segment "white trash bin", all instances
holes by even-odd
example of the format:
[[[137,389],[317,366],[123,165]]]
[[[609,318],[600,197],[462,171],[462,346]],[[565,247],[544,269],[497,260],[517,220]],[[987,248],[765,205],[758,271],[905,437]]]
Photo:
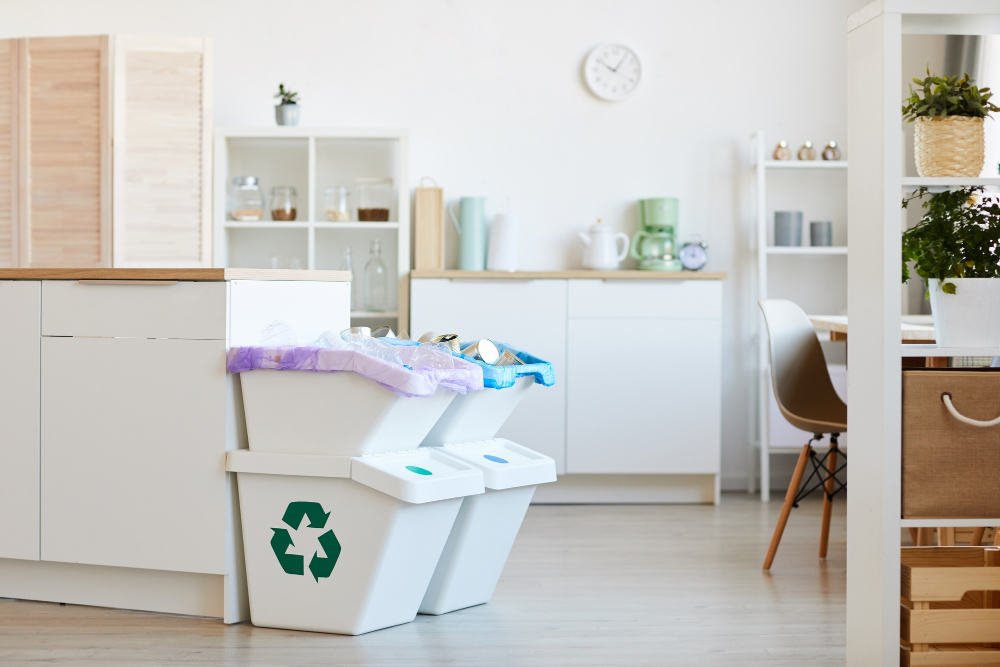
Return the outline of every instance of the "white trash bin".
[[[455,397],[445,408],[436,423],[420,444],[424,446],[437,446],[492,438],[501,427],[524,397],[535,381],[531,375],[517,378],[513,386],[500,389],[486,387],[481,391],[471,392]]]
[[[550,458],[502,438],[483,441],[449,445],[431,449],[441,451],[482,471],[486,490],[484,494],[465,498],[419,609],[420,613],[437,615],[488,602],[496,586],[537,484],[556,481],[555,462]]]
[[[229,452],[226,469],[237,475],[252,624],[257,626],[355,635],[413,621],[465,496],[484,493],[482,470],[431,448],[408,451],[355,457],[286,454],[239,450]]]

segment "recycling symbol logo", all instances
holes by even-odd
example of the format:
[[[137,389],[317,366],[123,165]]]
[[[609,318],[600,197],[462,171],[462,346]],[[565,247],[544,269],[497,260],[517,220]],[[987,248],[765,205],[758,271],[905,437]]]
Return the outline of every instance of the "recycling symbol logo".
[[[308,567],[316,582],[331,575],[341,552],[341,545],[331,528],[320,534],[317,540],[324,552],[323,557],[318,550],[313,553]],[[315,502],[297,502],[289,503],[281,520],[294,531],[298,531],[305,517],[309,518],[308,528],[324,529],[331,512],[325,512],[320,504]],[[276,557],[284,572],[294,575],[304,575],[305,559],[303,555],[287,552],[289,547],[295,546],[287,528],[272,528],[273,533],[270,543]]]

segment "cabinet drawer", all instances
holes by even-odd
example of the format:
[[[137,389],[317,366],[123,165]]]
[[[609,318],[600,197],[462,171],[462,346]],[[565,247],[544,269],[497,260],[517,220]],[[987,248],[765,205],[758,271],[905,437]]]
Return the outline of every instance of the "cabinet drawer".
[[[42,286],[42,336],[53,336],[203,339],[226,340],[226,319],[227,287],[225,282],[130,283],[67,281],[43,281]]]
[[[674,280],[662,279],[640,280],[601,280],[582,279],[569,281],[568,292],[568,317],[635,318],[675,318],[721,319],[722,299],[722,285],[720,281],[710,280]]]

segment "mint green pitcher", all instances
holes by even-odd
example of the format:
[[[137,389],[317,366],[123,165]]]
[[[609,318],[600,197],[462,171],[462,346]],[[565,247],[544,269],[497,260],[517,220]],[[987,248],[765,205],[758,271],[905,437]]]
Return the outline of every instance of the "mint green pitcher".
[[[485,205],[486,197],[463,197],[457,202],[452,201],[447,208],[449,215],[460,236],[459,257],[459,269],[470,271],[484,271],[486,263]],[[459,204],[459,212],[457,220],[454,211],[455,203]]]

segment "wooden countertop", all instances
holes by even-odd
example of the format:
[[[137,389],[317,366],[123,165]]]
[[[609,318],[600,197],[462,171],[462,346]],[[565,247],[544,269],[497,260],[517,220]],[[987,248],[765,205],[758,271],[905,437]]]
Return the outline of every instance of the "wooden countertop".
[[[505,280],[565,279],[638,280],[724,280],[728,275],[723,272],[682,271],[672,272],[629,270],[603,271],[582,269],[580,270],[546,271],[517,271],[513,272],[491,271],[431,270],[415,270],[410,272],[410,277],[414,279],[446,278],[453,279],[492,279]]]
[[[32,268],[0,269],[0,280],[131,280],[154,281],[223,281],[238,280],[351,282],[351,273],[347,271],[319,270],[247,269],[231,268]]]

